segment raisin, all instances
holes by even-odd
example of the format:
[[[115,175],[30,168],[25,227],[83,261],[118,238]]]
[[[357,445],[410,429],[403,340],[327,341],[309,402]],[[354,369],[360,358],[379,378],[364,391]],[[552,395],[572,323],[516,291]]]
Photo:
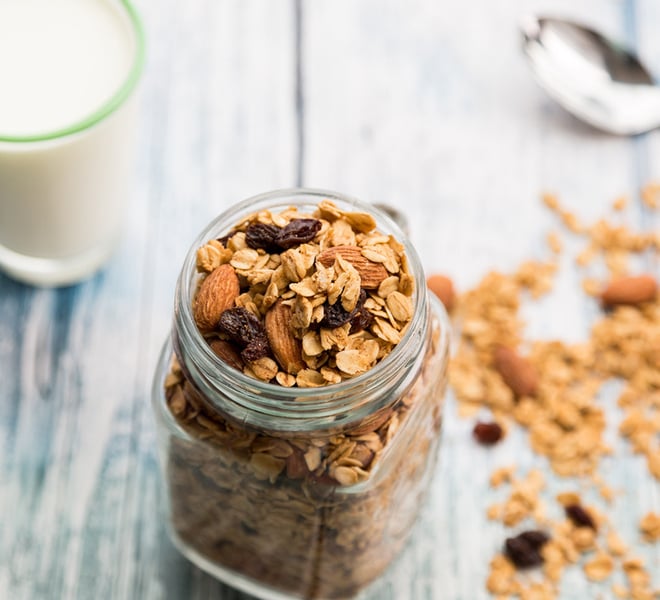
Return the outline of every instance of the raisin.
[[[326,302],[324,305],[324,316],[321,322],[322,326],[333,328],[339,327],[349,322],[351,323],[350,333],[354,333],[362,329],[367,329],[371,324],[373,320],[373,316],[364,306],[367,296],[365,289],[361,289],[359,298],[353,311],[346,311],[339,300],[332,305]]]
[[[249,247],[255,249],[263,249],[270,253],[278,253],[281,251],[275,240],[282,229],[276,225],[260,223],[252,223],[247,228],[245,233],[246,237],[246,242]]]
[[[355,309],[351,318],[351,325],[350,332],[351,334],[361,330],[365,330],[369,328],[373,322],[374,318],[372,314],[364,307],[365,302],[367,298],[367,294],[365,290],[361,289],[360,295]]]
[[[528,542],[531,546],[537,550],[540,550],[550,539],[548,535],[544,532],[539,530],[530,530],[519,534],[519,538],[523,539]]]
[[[503,437],[503,429],[497,422],[477,422],[474,427],[473,434],[477,442],[483,445],[494,445]]]
[[[270,353],[270,348],[266,335],[253,339],[241,352],[241,356],[244,361],[250,363],[266,356]]]
[[[224,311],[220,317],[218,324],[218,328],[229,336],[234,341],[244,348],[257,339],[266,338],[265,330],[261,322],[253,313],[242,307],[234,307]]]
[[[565,512],[569,519],[578,527],[589,527],[597,531],[597,526],[591,515],[581,506],[577,504],[565,506]]]
[[[225,333],[242,348],[240,356],[244,362],[252,362],[269,354],[270,348],[264,327],[261,322],[253,313],[242,307],[236,307],[224,311],[221,316],[218,324],[218,328]]]
[[[356,310],[360,310],[364,308],[364,305],[367,299],[367,293],[365,289],[361,287],[360,293],[356,306]]]
[[[522,533],[515,537],[507,538],[505,542],[504,552],[517,568],[528,568],[537,566],[543,563],[543,557],[540,551],[543,546],[549,541],[549,537],[542,531],[531,530]]]
[[[284,227],[280,230],[275,239],[275,243],[283,249],[288,249],[313,240],[316,235],[321,229],[321,222],[316,219],[293,219]]]
[[[367,330],[373,323],[374,319],[373,315],[366,309],[362,308],[351,318],[351,323],[350,334],[355,333],[361,330]]]
[[[349,312],[344,309],[339,299],[335,304],[331,305],[327,302],[324,306],[324,315],[320,325],[334,329],[341,326],[348,322],[352,319],[354,312]]]

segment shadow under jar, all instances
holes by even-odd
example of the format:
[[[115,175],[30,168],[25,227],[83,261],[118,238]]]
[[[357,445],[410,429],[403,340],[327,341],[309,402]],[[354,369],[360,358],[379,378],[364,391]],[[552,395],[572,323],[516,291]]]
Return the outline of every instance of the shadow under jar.
[[[428,295],[419,258],[398,227],[383,213],[364,203],[329,192],[310,190],[283,190],[249,199],[221,215],[202,232],[187,255],[177,285],[172,338],[165,345],[156,372],[153,394],[162,465],[167,488],[170,536],[181,552],[195,564],[228,584],[265,599],[321,599],[350,598],[381,575],[404,546],[425,498],[436,460],[448,359],[449,323],[442,305]],[[331,200],[340,210],[368,212],[376,219],[378,231],[402,241],[414,281],[413,316],[402,339],[387,356],[366,372],[341,382],[314,388],[286,387],[253,379],[218,358],[196,326],[191,307],[200,277],[196,270],[196,250],[208,240],[222,238],[249,215],[265,209],[275,213],[296,205],[301,213],[312,213],[321,200]]]

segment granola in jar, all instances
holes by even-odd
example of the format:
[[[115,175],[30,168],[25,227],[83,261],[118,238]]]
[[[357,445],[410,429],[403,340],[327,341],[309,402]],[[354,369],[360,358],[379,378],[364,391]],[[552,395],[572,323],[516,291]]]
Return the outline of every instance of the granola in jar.
[[[172,338],[163,351],[154,386],[154,405],[158,421],[162,463],[168,490],[171,537],[186,556],[225,582],[265,598],[349,598],[378,577],[401,550],[423,502],[436,457],[448,353],[448,321],[440,304],[428,297],[418,256],[393,223],[367,205],[331,194],[296,189],[247,200],[213,222],[196,242],[185,261],[178,285]]]

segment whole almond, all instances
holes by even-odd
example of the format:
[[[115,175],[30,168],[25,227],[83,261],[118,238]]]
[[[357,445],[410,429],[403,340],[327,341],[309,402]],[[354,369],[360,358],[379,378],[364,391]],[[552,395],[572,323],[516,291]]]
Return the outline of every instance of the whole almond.
[[[301,343],[293,334],[291,326],[291,307],[282,303],[281,298],[269,309],[265,316],[265,328],[271,350],[282,369],[288,373],[296,374],[307,366],[302,360]]]
[[[210,342],[210,346],[216,355],[232,367],[242,371],[244,366],[244,363],[237,348],[230,342],[225,340],[216,339]]]
[[[538,384],[538,376],[536,371],[532,364],[525,358],[521,356],[513,349],[506,347],[500,346],[496,348],[494,355],[494,364],[496,369],[506,384],[514,393],[517,397],[526,396],[532,396],[536,395]]]
[[[361,287],[368,289],[376,289],[384,279],[386,279],[389,275],[386,269],[382,264],[371,261],[363,256],[359,247],[355,246],[336,246],[327,249],[320,253],[317,258],[323,266],[328,267],[333,265],[337,256],[339,255],[353,266],[361,277]]]
[[[646,274],[645,275],[620,277],[609,282],[600,295],[603,305],[609,307],[619,305],[634,305],[653,300],[657,293],[657,284],[653,276]]]
[[[234,305],[234,301],[240,293],[239,280],[232,266],[228,264],[223,264],[210,273],[202,282],[198,290],[193,303],[193,318],[201,331],[211,331],[216,327],[223,312]]]
[[[455,303],[455,299],[456,297],[452,280],[447,276],[440,274],[435,274],[427,277],[427,286],[432,293],[442,302],[448,312],[451,311]]]
[[[360,423],[354,427],[350,427],[350,436],[358,436],[373,432],[377,430],[389,420],[392,415],[393,411],[391,408],[387,408],[367,417]]]
[[[297,448],[295,448],[293,452],[286,458],[286,474],[289,479],[303,479],[309,472],[302,451]]]

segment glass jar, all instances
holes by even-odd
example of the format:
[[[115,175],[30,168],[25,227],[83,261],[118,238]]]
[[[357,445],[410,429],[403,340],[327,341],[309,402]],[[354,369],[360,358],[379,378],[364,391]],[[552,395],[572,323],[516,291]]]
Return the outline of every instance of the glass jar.
[[[223,213],[202,232],[186,257],[177,285],[172,335],[163,350],[156,372],[153,394],[163,472],[167,489],[169,530],[174,543],[193,563],[230,585],[265,599],[350,598],[382,574],[404,545],[422,505],[436,461],[449,345],[449,323],[442,305],[428,294],[419,258],[398,227],[385,214],[364,203],[332,193],[312,190],[284,190],[252,198]],[[404,244],[415,286],[412,298],[414,313],[405,334],[390,354],[365,373],[339,383],[314,388],[284,387],[251,378],[216,357],[195,324],[191,308],[199,276],[196,270],[196,250],[209,240],[221,238],[249,214],[265,209],[274,213],[296,205],[301,212],[312,212],[320,201],[329,199],[341,209],[372,213],[380,233],[391,234]]]

